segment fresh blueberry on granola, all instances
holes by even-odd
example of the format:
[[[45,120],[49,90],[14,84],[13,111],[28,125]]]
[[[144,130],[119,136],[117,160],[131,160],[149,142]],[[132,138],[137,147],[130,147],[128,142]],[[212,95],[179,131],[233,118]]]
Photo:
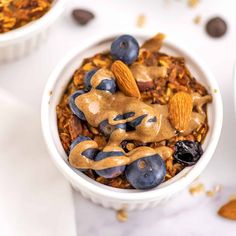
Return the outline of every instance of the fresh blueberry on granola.
[[[139,189],[150,189],[157,186],[164,180],[166,172],[166,169],[165,164],[161,157],[157,154],[149,157],[145,157],[137,160],[132,163],[126,168],[125,173],[127,179],[134,188]]]
[[[86,120],[84,113],[78,108],[75,102],[76,98],[81,95],[85,93],[83,90],[79,90],[75,92],[70,96],[69,100],[69,104],[70,108],[73,113],[74,114],[79,118],[82,120]]]
[[[72,167],[78,169],[96,181],[115,188],[148,190],[159,186],[163,181],[167,181],[175,176],[187,166],[195,165],[203,154],[202,146],[209,130],[207,115],[207,105],[212,101],[212,97],[204,86],[199,83],[191,74],[191,70],[186,66],[184,57],[175,57],[162,52],[161,48],[164,38],[164,34],[158,34],[140,46],[135,38],[129,35],[123,35],[114,40],[111,45],[111,50],[107,52],[102,52],[84,60],[82,64],[75,72],[57,108],[58,128],[60,138],[65,151],[69,154],[69,162]],[[80,118],[80,129],[75,126],[74,115]]]
[[[101,90],[103,90],[111,93],[115,93],[116,89],[116,85],[115,80],[111,79],[105,79],[103,80],[102,80],[100,84],[96,87],[96,89]]]
[[[113,131],[117,129],[121,129],[125,130],[126,128],[126,124],[120,124],[114,125],[110,125],[107,119],[103,121],[99,124],[99,129],[102,134],[107,137],[111,135]],[[116,118],[115,119],[116,121]]]
[[[112,57],[116,60],[120,60],[122,61],[126,64],[131,64],[137,59],[139,51],[139,45],[136,39],[133,37],[129,35],[123,35],[114,40],[111,46],[111,53]]]
[[[90,138],[85,136],[79,135],[72,143],[70,147],[70,152],[74,152],[73,151],[77,145],[83,143],[85,141],[93,140]],[[82,154],[84,156],[89,159],[93,160],[98,152],[98,149],[96,148],[89,148],[85,150]]]
[[[125,171],[125,166],[118,166],[114,167],[101,170],[96,170],[96,173],[100,176],[104,177],[105,178],[114,178],[118,176],[123,173],[124,169]],[[95,156],[95,161],[100,161],[105,159],[109,157],[112,159],[112,158],[116,158],[122,156],[124,156],[124,153],[121,151],[112,151],[106,152],[100,151],[96,157]]]
[[[96,73],[98,69],[96,68],[97,69],[93,69],[87,72],[84,77],[84,87],[86,91],[89,91],[90,90],[92,86],[91,87],[91,82],[92,76]]]

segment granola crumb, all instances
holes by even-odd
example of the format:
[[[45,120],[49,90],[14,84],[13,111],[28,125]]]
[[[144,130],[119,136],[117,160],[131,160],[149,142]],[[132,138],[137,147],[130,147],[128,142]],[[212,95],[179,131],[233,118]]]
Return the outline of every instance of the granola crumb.
[[[206,195],[209,197],[213,197],[219,192],[221,192],[219,191],[223,188],[222,187],[221,185],[215,185],[212,190],[210,190],[206,191]]]
[[[190,186],[189,190],[190,194],[194,196],[199,194],[203,192],[205,192],[205,188],[203,184],[201,183],[195,183],[191,186]]]
[[[188,6],[192,8],[196,7],[199,3],[201,1],[197,0],[188,0]]]
[[[200,24],[202,19],[200,15],[197,15],[193,20],[193,21],[196,25]]]
[[[144,14],[140,14],[137,19],[137,27],[142,28],[145,26],[146,20],[146,16]]]
[[[126,211],[123,209],[119,210],[118,209],[116,216],[118,221],[121,222],[126,222],[128,219],[128,215],[127,211]]]

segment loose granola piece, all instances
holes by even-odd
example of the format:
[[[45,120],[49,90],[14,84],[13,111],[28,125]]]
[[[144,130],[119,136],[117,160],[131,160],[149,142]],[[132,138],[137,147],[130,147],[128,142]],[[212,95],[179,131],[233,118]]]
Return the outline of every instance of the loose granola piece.
[[[128,215],[127,211],[126,211],[122,209],[123,210],[118,210],[116,216],[118,221],[121,222],[126,222],[128,219]]]
[[[199,194],[203,192],[205,192],[205,186],[201,183],[194,183],[194,184],[190,186],[189,190],[190,194],[194,196]]]
[[[206,195],[209,197],[214,197],[222,188],[222,186],[220,185],[215,185],[212,190],[210,190],[206,191]]]
[[[192,8],[196,7],[199,3],[201,1],[197,0],[188,0],[188,6]]]
[[[137,27],[142,28],[145,26],[146,20],[146,16],[144,14],[140,14],[137,19]]]
[[[198,25],[199,24],[200,24],[202,19],[200,15],[197,15],[193,20],[194,23]]]

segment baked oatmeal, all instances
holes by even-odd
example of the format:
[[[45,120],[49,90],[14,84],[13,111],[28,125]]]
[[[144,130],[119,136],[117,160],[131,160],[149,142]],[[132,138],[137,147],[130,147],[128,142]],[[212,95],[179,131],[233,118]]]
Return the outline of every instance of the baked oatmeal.
[[[132,188],[141,189],[150,189],[175,176],[184,168],[195,164],[203,154],[202,145],[209,129],[207,117],[207,105],[212,99],[205,87],[194,78],[186,65],[183,57],[177,57],[165,54],[161,49],[164,38],[164,34],[157,34],[156,36],[148,40],[140,47],[135,38],[129,35],[122,35],[113,41],[110,51],[102,52],[84,60],[75,72],[63,95],[61,100],[57,107],[58,128],[60,139],[64,149],[68,155],[68,161],[72,167],[80,170],[91,178],[103,184],[117,188],[128,189]]]
[[[23,26],[42,17],[51,7],[53,0],[0,0],[0,33],[5,33]]]

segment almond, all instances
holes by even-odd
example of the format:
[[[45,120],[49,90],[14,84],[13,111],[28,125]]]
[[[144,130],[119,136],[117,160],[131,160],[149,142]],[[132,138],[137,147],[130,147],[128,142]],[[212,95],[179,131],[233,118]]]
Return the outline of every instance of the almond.
[[[218,214],[223,217],[231,220],[236,220],[236,199],[230,201],[224,205],[219,209]]]
[[[169,106],[169,114],[170,120],[173,126],[179,131],[184,131],[188,129],[189,123],[191,118],[193,106],[192,96],[190,94],[183,92],[178,92],[170,99]]]
[[[132,73],[128,66],[121,61],[118,60],[113,63],[111,69],[116,78],[116,81],[119,88],[124,94],[128,96],[140,98],[140,92],[137,85]]]

